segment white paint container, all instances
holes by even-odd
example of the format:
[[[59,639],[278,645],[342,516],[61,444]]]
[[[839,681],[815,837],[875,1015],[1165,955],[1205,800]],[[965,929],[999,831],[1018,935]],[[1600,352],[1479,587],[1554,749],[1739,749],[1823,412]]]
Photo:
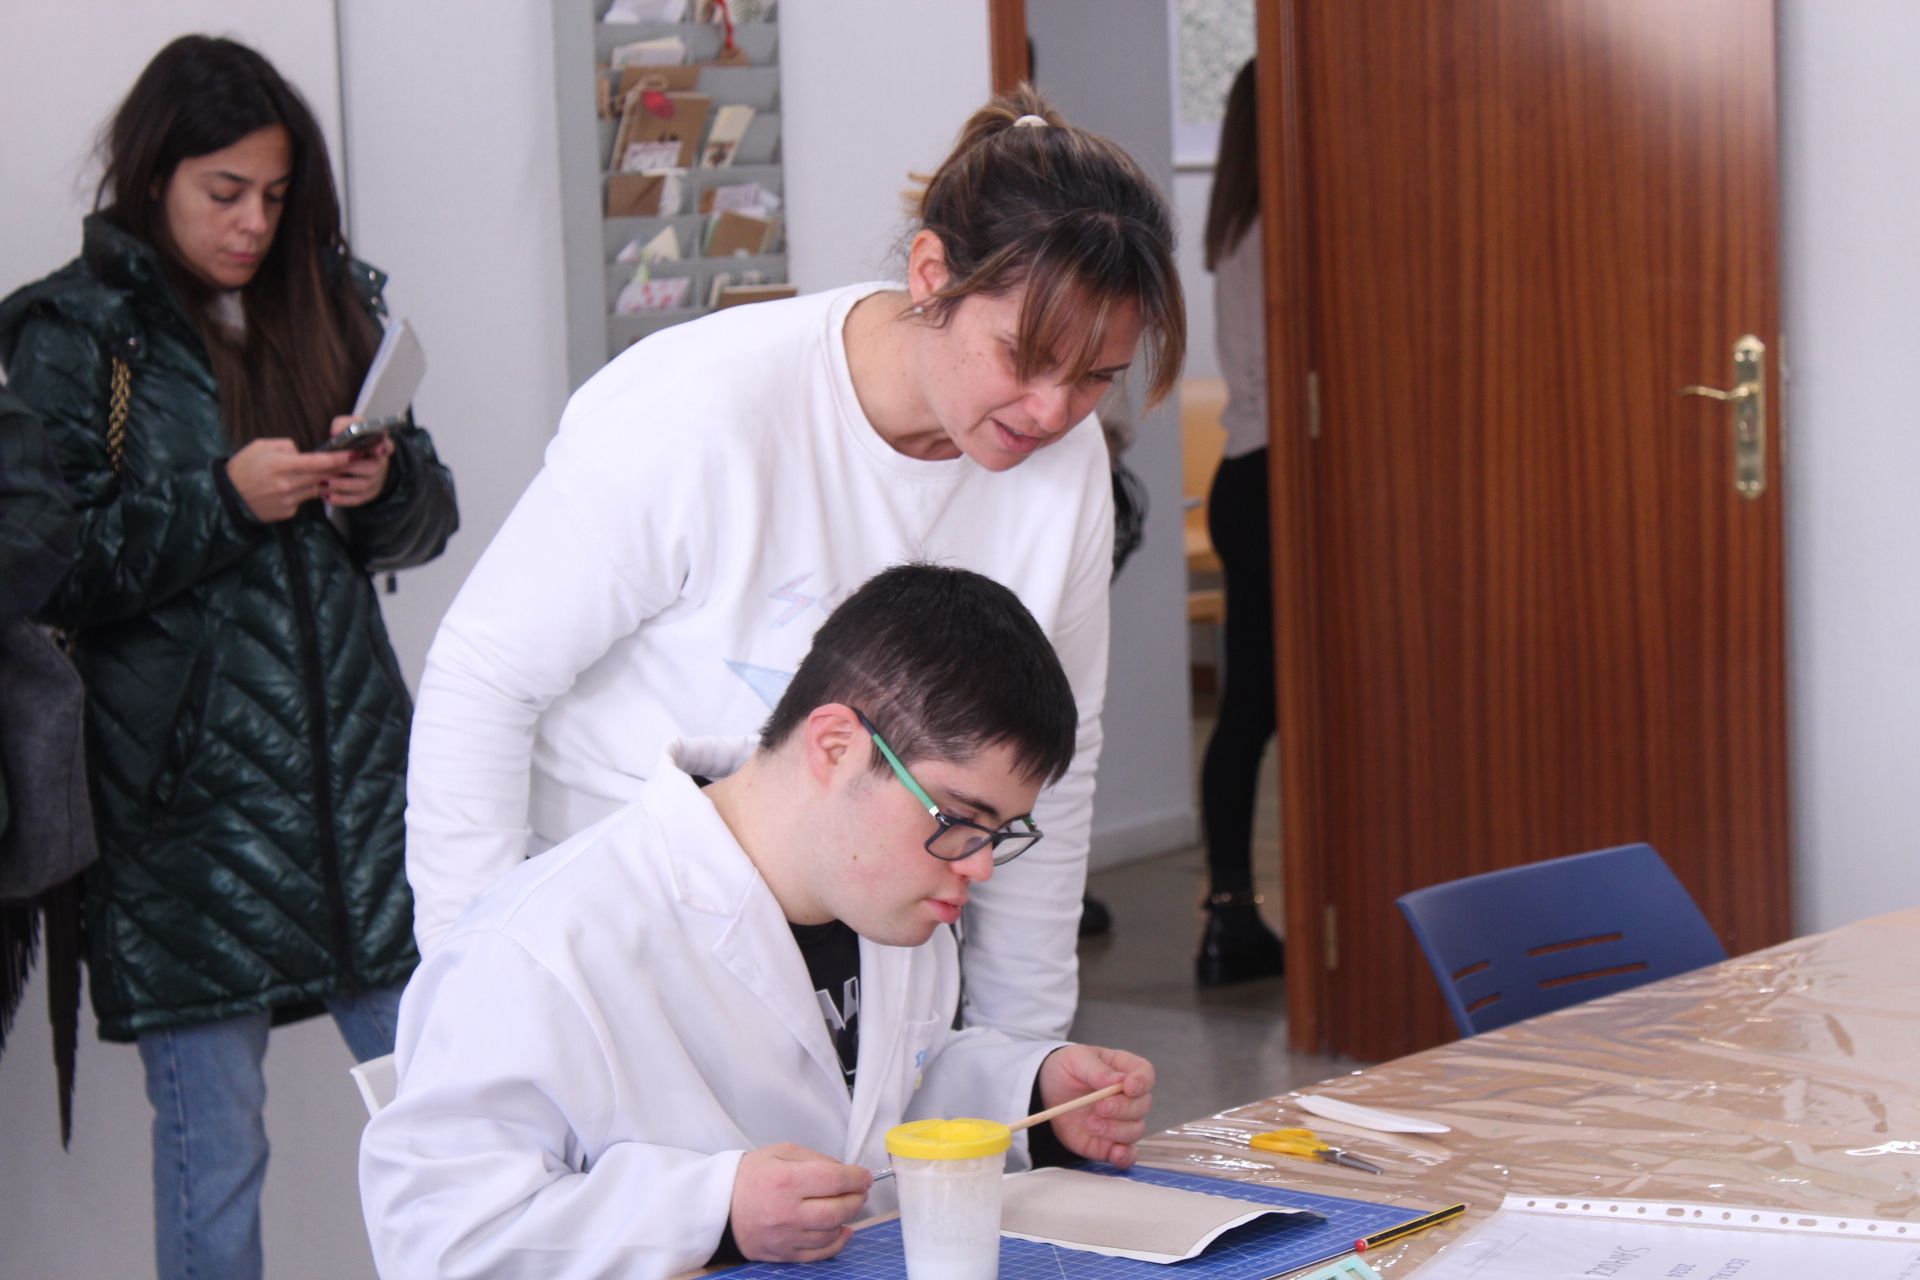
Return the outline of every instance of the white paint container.
[[[897,1186],[908,1280],[997,1280],[1000,1244],[1001,1183],[1012,1131],[1005,1124],[977,1119],[919,1120],[890,1129],[886,1143]]]

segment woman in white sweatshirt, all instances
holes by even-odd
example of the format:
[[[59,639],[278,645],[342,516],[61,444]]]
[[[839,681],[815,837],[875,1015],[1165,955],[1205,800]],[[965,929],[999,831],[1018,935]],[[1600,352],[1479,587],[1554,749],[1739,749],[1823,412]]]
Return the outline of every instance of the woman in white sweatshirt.
[[[1143,348],[1149,401],[1165,396],[1183,363],[1185,325],[1168,204],[1137,166],[1112,142],[1069,126],[1025,86],[978,111],[922,194],[903,283],[873,283],[726,311],[653,335],[612,362],[573,396],[538,474],[456,598],[430,651],[416,709],[408,778],[408,866],[422,951],[431,950],[470,901],[500,874],[632,801],[664,745],[677,737],[756,731],[834,604],[880,568],[913,557],[975,569],[1012,588],[1048,632],[1074,687],[1080,726],[1075,762],[1036,812],[1047,846],[981,888],[968,909],[964,966],[967,1022],[1041,1036],[1064,1036],[1077,998],[1075,954],[1106,673],[1113,522],[1108,457],[1092,409]]]

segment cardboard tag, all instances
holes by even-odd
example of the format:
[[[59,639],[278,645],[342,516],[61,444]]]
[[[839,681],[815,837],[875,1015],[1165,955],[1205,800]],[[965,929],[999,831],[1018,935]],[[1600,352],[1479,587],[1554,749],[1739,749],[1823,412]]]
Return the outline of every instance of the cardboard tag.
[[[668,92],[689,92],[697,90],[702,69],[708,64],[690,64],[651,66],[632,65],[616,68],[602,67],[598,80],[601,116],[616,119],[622,114],[630,94],[644,83]]]
[[[671,141],[680,144],[675,167],[692,168],[702,139],[712,100],[705,94],[682,92],[667,92],[666,97],[672,108],[671,114],[663,117],[644,104],[641,93],[628,93],[611,156],[612,167],[618,167],[634,143]]]
[[[707,244],[706,257],[727,257],[739,254],[756,255],[766,253],[773,242],[776,223],[774,219],[745,214],[733,211],[722,211],[714,217]]]
[[[636,216],[658,216],[662,211],[662,198],[666,191],[669,175],[657,173],[614,173],[607,178],[606,217]]]
[[[790,283],[770,283],[726,286],[719,290],[712,301],[712,309],[717,310],[739,305],[794,297],[798,289]]]

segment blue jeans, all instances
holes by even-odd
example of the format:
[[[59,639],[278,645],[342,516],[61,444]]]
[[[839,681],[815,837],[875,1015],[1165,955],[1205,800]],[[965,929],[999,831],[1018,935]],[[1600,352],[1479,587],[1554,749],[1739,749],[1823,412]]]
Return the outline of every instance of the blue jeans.
[[[160,1280],[245,1280],[261,1276],[263,1268],[259,1205],[269,1150],[263,1119],[266,1089],[262,1068],[271,1016],[265,1013],[140,1035],[137,1043],[145,1070],[147,1094],[155,1112],[152,1132],[157,1267]],[[354,1057],[360,1062],[392,1052],[401,986],[328,1000],[327,1005]]]

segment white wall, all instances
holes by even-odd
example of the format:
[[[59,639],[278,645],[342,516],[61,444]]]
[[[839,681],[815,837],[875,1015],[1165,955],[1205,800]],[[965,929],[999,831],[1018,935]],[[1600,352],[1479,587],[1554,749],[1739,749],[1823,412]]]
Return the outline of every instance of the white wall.
[[[394,315],[409,317],[421,335],[430,368],[414,409],[455,474],[463,525],[440,560],[400,576],[399,594],[385,598],[388,624],[405,672],[416,683],[437,624],[472,566],[536,470],[568,394],[553,28],[548,5],[509,0],[339,0],[350,204],[354,252],[391,273],[387,299]]]
[[[991,78],[986,4],[941,0],[803,0],[782,5],[779,13],[786,217],[792,279],[804,293],[864,280],[899,278],[904,270],[899,248],[908,223],[903,199],[911,172],[928,173],[948,152],[961,124],[990,94]]]
[[[1812,931],[1920,901],[1920,572],[1920,505],[1913,488],[1920,471],[1920,433],[1909,387],[1920,329],[1913,302],[1920,294],[1920,159],[1911,130],[1920,117],[1920,82],[1912,74],[1910,53],[1920,45],[1920,9],[1906,0],[1783,0],[1780,11],[1783,149],[1785,356],[1791,377],[1784,404],[1789,624],[1791,770],[1799,928]]]

